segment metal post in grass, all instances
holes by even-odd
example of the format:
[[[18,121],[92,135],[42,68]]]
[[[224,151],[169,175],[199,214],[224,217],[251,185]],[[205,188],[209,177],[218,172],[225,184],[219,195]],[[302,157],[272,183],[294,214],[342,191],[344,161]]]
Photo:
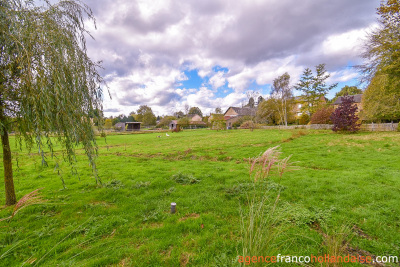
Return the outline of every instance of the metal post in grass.
[[[172,202],[171,205],[171,214],[174,214],[176,211],[176,203]]]

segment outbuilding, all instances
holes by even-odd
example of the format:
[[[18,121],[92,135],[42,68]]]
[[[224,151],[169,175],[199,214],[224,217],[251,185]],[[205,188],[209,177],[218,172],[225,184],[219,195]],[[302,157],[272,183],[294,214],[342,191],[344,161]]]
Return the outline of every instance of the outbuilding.
[[[126,131],[140,131],[141,123],[143,122],[125,122],[125,127]]]

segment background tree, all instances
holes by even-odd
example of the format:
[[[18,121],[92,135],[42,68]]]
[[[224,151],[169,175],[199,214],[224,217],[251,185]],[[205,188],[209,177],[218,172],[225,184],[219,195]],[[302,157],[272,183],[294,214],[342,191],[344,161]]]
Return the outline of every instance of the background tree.
[[[105,121],[104,128],[107,129],[111,129],[113,125],[112,123],[112,119],[106,119]]]
[[[320,64],[316,66],[316,75],[314,76],[310,68],[305,69],[299,82],[295,85],[295,89],[300,90],[303,94],[303,98],[307,105],[303,105],[304,109],[303,111],[308,112],[311,116],[315,112],[318,107],[320,103],[320,99],[323,95],[325,97],[328,92],[332,89],[337,86],[337,83],[331,85],[327,85],[326,81],[331,75],[326,73],[325,64]]]
[[[176,120],[177,118],[173,116],[165,116],[162,118],[161,119],[157,125],[157,127],[161,127],[163,128],[168,127],[172,120]]]
[[[187,117],[183,117],[178,120],[178,124],[182,127],[188,127],[189,125],[189,119]]]
[[[185,115],[188,115],[189,114],[190,106],[187,104],[186,103],[184,107]]]
[[[252,90],[250,90],[246,92],[246,96],[248,100],[247,104],[244,107],[254,108],[256,106],[255,99],[258,99],[259,95],[259,92]]]
[[[126,120],[126,122],[135,122],[136,121],[134,115],[129,115]]]
[[[358,109],[354,102],[354,96],[345,96],[341,98],[341,103],[338,108],[335,109],[330,118],[333,124],[332,130],[336,132],[338,131],[355,132],[359,130],[360,124],[358,123],[359,119],[356,113]]]
[[[290,86],[290,76],[287,72],[273,80],[273,85],[271,93],[273,96],[273,98],[279,102],[278,108],[278,112],[281,118],[281,121],[286,127],[288,123],[288,112],[290,112],[291,111],[292,101],[293,96],[292,89]]]
[[[319,108],[312,116],[310,120],[311,124],[331,124],[332,122],[330,118],[334,110],[334,107],[330,105],[326,105]]]
[[[223,114],[214,114],[211,120],[211,128],[215,130],[224,130],[226,127],[226,120],[225,122]]]
[[[379,21],[379,27],[370,33],[364,45],[364,51],[362,55],[365,60],[364,65],[359,66],[363,74],[364,81],[370,81],[377,75],[384,74],[388,75],[388,79],[390,83],[394,83],[396,87],[400,82],[400,20],[400,0],[388,0],[381,2],[380,6],[377,10],[377,14],[380,16]]]
[[[254,108],[255,106],[255,101],[253,97],[250,97],[246,106],[244,107]]]
[[[260,95],[258,98],[257,102],[257,106],[261,104],[265,99]]]
[[[264,123],[272,125],[278,124],[280,120],[280,117],[278,112],[277,101],[271,97],[269,97],[258,105],[257,110],[256,117],[256,121],[260,123]]]
[[[156,123],[156,117],[153,112],[151,108],[146,105],[142,105],[138,108],[136,118],[138,121],[144,123],[142,124],[148,126],[151,125],[155,125]]]
[[[351,95],[362,94],[363,92],[363,91],[355,86],[349,86],[345,85],[340,91],[336,93],[334,98],[333,98],[331,102],[335,102],[338,97],[347,95]]]
[[[87,56],[85,35],[87,31],[83,22],[93,20],[92,12],[89,8],[74,0],[61,2],[53,5],[47,0],[42,6],[34,6],[35,1],[13,0],[15,1],[1,1],[0,10],[0,130],[3,152],[4,175],[6,198],[6,205],[16,204],[16,200],[13,179],[11,150],[9,143],[8,132],[12,124],[16,131],[17,142],[21,147],[24,139],[26,145],[30,150],[35,143],[42,157],[42,163],[46,165],[46,148],[53,156],[54,141],[58,140],[64,147],[65,160],[71,163],[75,162],[75,146],[83,147],[91,165],[95,171],[96,143],[91,121],[94,115],[96,120],[103,120],[96,111],[101,111],[102,90],[100,86],[104,81],[98,72],[99,64],[94,62]]]
[[[110,118],[112,121],[112,125],[114,125],[119,122],[120,122],[119,118],[117,117],[115,117],[111,116]]]
[[[396,0],[381,1],[380,7],[376,10],[379,17],[379,27],[370,33],[365,43],[363,57],[365,61],[363,65],[359,67],[363,75],[362,81],[370,82],[365,92],[362,100],[363,106],[362,116],[370,120],[396,120],[400,119],[400,33],[400,1]]]
[[[217,107],[215,110],[215,114],[222,114],[223,112],[221,108],[222,107]]]
[[[200,109],[201,108],[195,107],[191,107],[188,113],[189,114],[196,114],[202,117],[203,115]]]
[[[185,113],[181,111],[176,111],[178,112],[174,112],[173,115],[173,116],[177,118],[181,118],[185,116]]]
[[[310,117],[307,113],[303,113],[299,118],[299,125],[307,125],[310,121]]]
[[[363,109],[361,113],[362,118],[367,120],[374,121],[385,121],[400,120],[400,95],[399,88],[392,83],[390,83],[388,75],[379,74],[375,76],[370,83],[366,89],[363,95],[362,102]]]

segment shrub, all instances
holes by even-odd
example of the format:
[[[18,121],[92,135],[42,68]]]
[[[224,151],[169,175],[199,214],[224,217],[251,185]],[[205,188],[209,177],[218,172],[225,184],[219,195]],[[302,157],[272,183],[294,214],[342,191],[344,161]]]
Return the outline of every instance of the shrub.
[[[241,126],[244,122],[248,121],[252,121],[252,118],[249,116],[245,116],[241,117],[236,121],[232,124],[232,127],[236,128]]]
[[[212,121],[212,129],[217,130],[222,130],[226,129],[226,122],[223,120],[216,120]]]
[[[244,122],[240,125],[240,128],[245,129],[249,129],[253,130],[253,129],[257,128],[257,126],[253,121],[249,120]]]
[[[400,132],[400,121],[398,124],[397,131]]]
[[[101,132],[100,136],[104,138],[106,137],[106,133],[105,132]]]
[[[172,175],[171,179],[180,184],[185,184],[183,185],[199,183],[201,180],[198,179],[191,174],[186,174],[179,172],[179,173]]]
[[[301,125],[305,125],[309,123],[310,119],[309,115],[305,113],[304,113],[300,116],[299,120],[299,124]]]
[[[319,109],[312,115],[310,120],[311,124],[331,124],[332,122],[330,118],[330,117],[334,110],[334,107],[332,106],[324,106]]]
[[[343,96],[341,103],[338,108],[335,109],[331,116],[331,119],[334,125],[332,129],[333,131],[356,132],[360,129],[359,117],[356,114],[358,107],[352,103],[354,103],[354,96]]]

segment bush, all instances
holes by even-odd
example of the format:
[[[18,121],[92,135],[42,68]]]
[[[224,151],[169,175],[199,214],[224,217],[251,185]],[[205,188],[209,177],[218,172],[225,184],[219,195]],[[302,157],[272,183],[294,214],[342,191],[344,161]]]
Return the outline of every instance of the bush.
[[[212,129],[217,130],[225,130],[226,128],[226,122],[223,120],[216,120],[212,121]]]
[[[175,181],[177,183],[185,185],[199,183],[201,180],[198,179],[191,174],[186,174],[179,172],[179,173],[172,175],[171,179]]]
[[[101,132],[100,136],[104,138],[106,137],[106,133],[105,132]]]
[[[305,113],[304,113],[300,116],[299,120],[299,124],[302,125],[307,125],[309,123],[310,119],[309,115]]]
[[[331,124],[332,122],[330,118],[331,115],[334,111],[334,107],[332,106],[325,106],[318,109],[311,117],[311,121],[310,119],[311,124]]]
[[[352,103],[354,103],[354,96],[344,96],[341,103],[337,109],[335,109],[331,116],[331,119],[334,125],[332,129],[333,131],[356,132],[360,129],[359,117],[356,114],[358,107]]]
[[[256,124],[252,121],[251,120],[243,122],[240,126],[240,128],[245,129],[252,129],[256,128]]]

